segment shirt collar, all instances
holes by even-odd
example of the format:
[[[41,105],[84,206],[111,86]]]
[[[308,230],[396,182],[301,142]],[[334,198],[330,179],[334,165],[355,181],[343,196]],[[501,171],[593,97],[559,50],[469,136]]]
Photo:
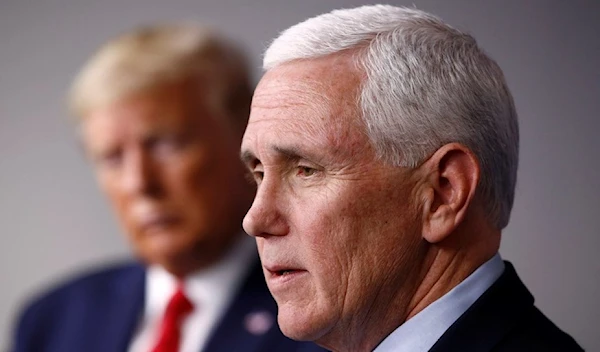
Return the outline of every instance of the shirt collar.
[[[401,325],[383,340],[373,352],[427,352],[443,334],[501,275],[505,265],[498,253],[478,268],[474,272],[458,285]]]
[[[185,294],[195,307],[201,307],[203,311],[209,309],[217,312],[223,312],[225,307],[242,282],[242,278],[248,273],[252,266],[252,262],[257,259],[257,253],[255,240],[243,233],[234,245],[221,260],[209,267],[193,273],[184,278],[183,283]],[[177,286],[177,278],[158,265],[152,265],[147,271],[145,313],[147,317],[156,317],[162,315]]]

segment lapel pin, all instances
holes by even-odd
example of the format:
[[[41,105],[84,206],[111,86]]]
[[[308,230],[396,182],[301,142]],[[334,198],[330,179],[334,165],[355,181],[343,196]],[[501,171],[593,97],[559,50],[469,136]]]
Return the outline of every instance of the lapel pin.
[[[245,319],[245,326],[247,331],[254,335],[261,335],[265,333],[270,329],[274,322],[274,317],[270,312],[266,311],[259,311],[255,312],[252,312],[247,315]]]

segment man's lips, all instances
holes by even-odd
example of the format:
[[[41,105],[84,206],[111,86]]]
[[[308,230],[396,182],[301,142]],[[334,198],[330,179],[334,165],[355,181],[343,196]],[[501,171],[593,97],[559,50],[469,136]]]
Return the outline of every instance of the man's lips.
[[[265,276],[269,288],[273,294],[281,294],[285,291],[287,291],[292,288],[294,284],[308,273],[308,271],[297,266],[287,265],[268,265],[264,266]]]
[[[144,231],[163,230],[177,224],[180,220],[178,217],[170,215],[164,214],[154,214],[149,216],[145,216],[140,222],[140,226]]]
[[[268,272],[270,276],[278,277],[279,276],[283,276],[303,271],[305,271],[304,269],[300,269],[300,268],[283,265],[274,265],[270,266],[265,266],[266,271]]]

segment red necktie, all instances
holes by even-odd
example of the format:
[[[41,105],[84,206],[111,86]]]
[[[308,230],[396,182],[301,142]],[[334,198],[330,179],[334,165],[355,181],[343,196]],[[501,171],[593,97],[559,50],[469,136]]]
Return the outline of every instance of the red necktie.
[[[180,284],[168,304],[161,324],[160,337],[155,347],[150,351],[155,352],[178,352],[181,335],[181,328],[184,318],[193,310],[193,306],[183,292],[181,284]]]

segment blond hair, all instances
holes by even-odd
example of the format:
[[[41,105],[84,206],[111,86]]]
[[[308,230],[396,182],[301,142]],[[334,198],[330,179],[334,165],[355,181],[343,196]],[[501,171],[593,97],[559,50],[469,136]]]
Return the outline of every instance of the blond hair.
[[[245,123],[248,117],[252,90],[246,60],[240,50],[228,43],[206,27],[195,25],[156,25],[141,28],[114,38],[99,49],[85,65],[74,80],[68,98],[69,110],[75,116],[81,119],[92,111],[133,95],[167,84],[197,78],[201,84],[209,87],[203,96],[214,112]]]

